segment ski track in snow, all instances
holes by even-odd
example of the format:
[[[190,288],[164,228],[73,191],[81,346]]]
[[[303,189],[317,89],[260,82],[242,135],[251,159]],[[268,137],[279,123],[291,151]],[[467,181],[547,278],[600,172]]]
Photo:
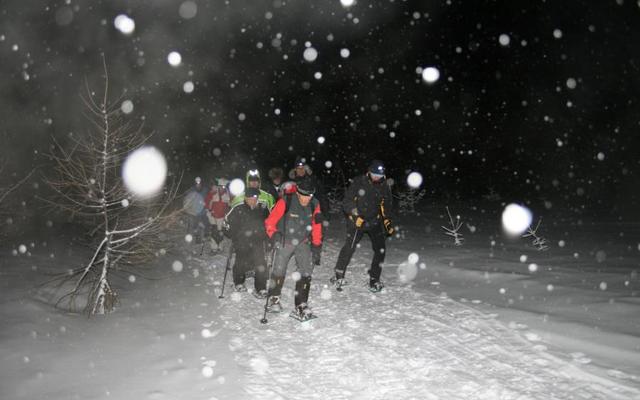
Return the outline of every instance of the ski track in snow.
[[[366,289],[366,269],[371,251],[365,246],[357,251],[347,273],[350,283],[340,294],[328,283],[340,247],[329,240],[323,250],[323,265],[315,270],[309,302],[318,318],[303,324],[287,316],[293,308],[293,284],[290,275],[295,269],[290,263],[282,297],[284,311],[279,314],[267,314],[268,324],[260,324],[265,300],[258,300],[250,293],[233,293],[228,275],[224,299],[220,300],[219,316],[231,339],[229,346],[240,366],[245,369],[246,398],[278,399],[520,399],[639,399],[640,391],[597,377],[551,355],[533,338],[495,321],[495,314],[485,314],[447,297],[418,292],[409,286],[398,285],[394,276],[386,279],[387,286],[381,293],[373,294]],[[208,282],[221,282],[224,264],[221,268],[207,269]],[[251,290],[253,279],[249,278],[246,285]]]

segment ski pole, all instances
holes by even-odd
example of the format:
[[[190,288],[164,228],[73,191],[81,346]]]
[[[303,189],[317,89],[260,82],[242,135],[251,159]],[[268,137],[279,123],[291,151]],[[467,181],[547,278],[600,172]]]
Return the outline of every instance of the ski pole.
[[[267,311],[268,306],[270,298],[270,287],[272,276],[273,264],[274,264],[277,247],[276,248],[274,244],[274,248],[272,249],[270,262],[268,264],[268,277],[266,285],[267,295],[264,307],[263,316],[260,322],[265,325],[268,321],[266,317]]]
[[[224,298],[224,292],[227,276],[227,274],[230,268],[230,261],[233,254],[234,249],[233,246],[233,242],[232,242],[229,248],[229,253],[226,262],[225,271],[223,280],[221,293],[218,298]]]
[[[356,243],[356,238],[361,229],[360,228],[356,228],[356,232],[355,230],[354,235],[351,246],[350,245],[352,252],[354,249],[354,247]]]
[[[267,290],[267,295],[265,303],[263,317],[260,321],[262,324],[266,324],[268,321],[266,317],[268,304],[270,299],[270,293],[269,286],[271,281],[272,275],[273,265],[275,261],[276,253],[278,248],[274,240],[272,252],[271,265],[268,265],[269,273],[268,271]],[[292,195],[288,195],[286,199],[284,200],[285,204],[285,208],[283,218],[283,223],[281,232],[281,246],[284,247],[285,243],[286,232],[287,222],[287,217],[291,201]],[[283,200],[282,199],[277,201],[279,202]]]
[[[355,245],[357,242],[356,238],[361,231],[361,229],[360,228],[356,228],[350,249],[353,254]],[[339,292],[343,291],[342,286],[344,277],[344,273],[343,276],[342,280],[338,280],[337,284],[336,289]]]

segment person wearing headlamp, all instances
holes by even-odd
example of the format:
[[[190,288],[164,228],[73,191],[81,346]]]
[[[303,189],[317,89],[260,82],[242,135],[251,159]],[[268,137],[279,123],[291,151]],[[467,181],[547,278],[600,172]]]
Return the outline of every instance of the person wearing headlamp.
[[[247,171],[245,175],[245,182],[246,188],[255,188],[259,190],[258,202],[264,205],[268,210],[272,209],[275,203],[274,197],[266,191],[261,188],[261,177],[258,169],[254,169],[252,168]],[[232,208],[244,202],[244,193],[236,196],[231,200],[230,207]]]
[[[380,264],[384,261],[386,248],[385,237],[393,234],[395,229],[392,224],[393,202],[391,190],[386,181],[386,170],[384,164],[378,160],[372,160],[365,174],[354,178],[352,182],[345,192],[343,203],[343,209],[346,219],[346,240],[339,254],[335,269],[335,276],[330,279],[339,291],[346,282],[344,278],[347,267],[355,251],[357,245],[365,234],[369,236],[372,245],[373,257],[369,271],[369,291],[378,293],[384,286],[380,279],[382,270]]]

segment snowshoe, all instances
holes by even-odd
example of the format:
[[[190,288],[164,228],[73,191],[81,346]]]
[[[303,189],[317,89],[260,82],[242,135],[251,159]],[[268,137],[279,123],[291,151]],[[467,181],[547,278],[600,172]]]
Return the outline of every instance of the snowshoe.
[[[280,302],[280,297],[278,296],[271,296],[267,305],[267,312],[272,313],[279,313],[283,310],[282,306]]]
[[[308,307],[306,303],[302,303],[294,310],[290,313],[290,317],[291,317],[301,322],[305,322],[317,318],[317,316],[313,314],[311,308]]]
[[[347,286],[348,285],[348,281],[346,279],[342,278],[338,278],[334,276],[330,278],[330,283],[337,288],[336,289],[336,290],[341,291],[343,286]]]
[[[384,284],[381,282],[377,281],[375,282],[371,282],[369,286],[369,291],[375,293],[379,292],[384,288]]]
[[[237,284],[234,286],[234,290],[237,292],[247,292],[247,289],[245,285],[243,284]]]
[[[268,294],[266,290],[262,289],[264,290],[257,291],[257,290],[252,293],[257,299],[264,299],[266,298]]]

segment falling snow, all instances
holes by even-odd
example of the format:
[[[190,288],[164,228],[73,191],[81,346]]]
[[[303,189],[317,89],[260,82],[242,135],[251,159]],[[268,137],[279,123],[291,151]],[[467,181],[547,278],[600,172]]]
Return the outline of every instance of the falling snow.
[[[508,46],[510,43],[510,37],[506,34],[501,34],[499,37],[499,41],[500,45],[504,46]]]
[[[172,270],[177,273],[182,272],[183,268],[183,263],[178,260],[177,260],[172,263]]]
[[[182,61],[182,57],[180,53],[176,51],[171,51],[167,56],[167,62],[173,67],[177,67],[181,65]]]
[[[6,0],[0,14],[0,54],[4,76],[0,201],[3,241],[0,306],[3,367],[0,376],[2,398],[202,398],[211,400],[240,398],[617,399],[640,399],[638,336],[639,265],[637,121],[633,109],[640,100],[634,87],[637,2],[561,2],[522,3],[510,8],[492,1],[478,8],[464,2],[432,2],[332,0],[328,2],[212,2],[189,0],[122,5],[65,1],[44,4]],[[232,290],[239,253],[221,233],[220,246],[208,236],[218,232],[209,209],[189,219],[181,201],[190,195],[196,177],[203,186],[202,203],[212,183],[226,181],[231,196],[243,195],[247,168],[259,168],[262,189],[271,189],[270,168],[281,167],[287,182],[297,156],[306,156],[312,176],[323,184],[330,208],[325,213],[321,264],[314,269],[309,304],[318,318],[301,324],[290,317],[301,273],[291,261],[281,296],[284,313],[267,313],[268,323],[261,323],[266,299],[255,299],[254,276],[246,276],[247,293]],[[166,225],[133,247],[108,246],[96,253],[97,259],[155,247],[131,263],[107,270],[111,286],[70,299],[80,304],[89,295],[115,302],[112,314],[89,319],[55,302],[74,284],[66,279],[87,265],[86,249],[101,232],[125,228],[124,217],[105,226],[99,218],[82,227],[79,220],[42,211],[53,200],[45,181],[57,181],[50,151],[69,142],[79,154],[90,129],[113,130],[100,113],[112,113],[127,124],[144,123],[145,140],[104,159],[99,166],[72,170],[83,180],[82,201],[151,218],[153,201],[173,188],[168,182],[176,178],[176,201],[168,207]],[[355,247],[341,292],[330,281],[351,220],[345,217],[344,190],[354,178],[363,177],[372,158],[382,158],[387,168],[382,185],[389,185],[394,196],[393,225],[398,229],[385,243],[381,293],[368,291],[372,232],[380,223],[367,219],[364,238]],[[116,164],[114,198],[108,202],[98,169]],[[98,127],[83,119],[83,103],[97,105]],[[58,287],[42,284],[56,274],[64,278]],[[535,242],[544,235],[545,252]],[[190,228],[203,226],[204,237]]]
[[[420,187],[422,185],[423,181],[422,175],[419,173],[414,171],[410,173],[407,177],[407,184],[412,188],[416,189]]]
[[[117,16],[114,20],[114,25],[122,34],[129,35],[133,33],[135,29],[135,23],[133,19],[126,15],[122,14]]]
[[[309,47],[305,49],[303,54],[304,60],[310,63],[315,61],[318,57],[318,53],[316,49],[312,47]]]
[[[428,67],[423,69],[422,74],[422,78],[426,83],[430,84],[434,83],[439,80],[440,74],[440,73],[438,69],[434,67]]]
[[[516,204],[508,204],[505,208],[502,214],[502,225],[506,232],[511,235],[520,235],[530,227],[532,220],[532,215],[530,210],[526,207]]]
[[[125,184],[130,191],[135,194],[144,197],[152,196],[158,192],[163,186],[165,182],[167,174],[167,167],[165,159],[161,152],[154,147],[147,146],[136,150],[128,156],[123,166],[123,179]]]

